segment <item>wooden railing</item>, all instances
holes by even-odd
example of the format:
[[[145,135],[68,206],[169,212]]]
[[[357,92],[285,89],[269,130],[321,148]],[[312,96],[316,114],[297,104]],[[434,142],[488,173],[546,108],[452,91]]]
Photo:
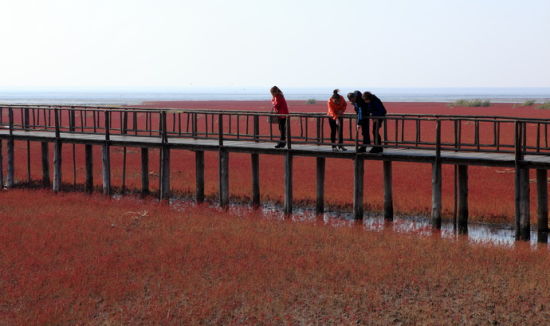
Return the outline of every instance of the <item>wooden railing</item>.
[[[251,111],[194,110],[182,109],[155,109],[112,107],[26,105],[1,105],[0,110],[0,125],[10,130],[10,134],[18,130],[55,132],[58,138],[62,133],[101,134],[108,140],[113,135],[128,135],[144,137],[159,137],[168,144],[172,138],[217,139],[222,145],[224,141],[278,142],[279,136],[278,126],[269,122],[270,113]],[[550,155],[548,120],[511,117],[404,114],[389,114],[382,118],[382,126],[380,130],[382,145],[387,148],[398,148],[434,150],[438,152],[444,151],[506,153],[514,153],[520,157],[531,154]],[[294,144],[331,145],[328,117],[323,113],[293,113],[286,116],[288,138],[286,147],[290,147]],[[362,141],[356,126],[356,118],[354,114],[347,114],[342,117],[343,146],[358,146]],[[374,141],[371,130],[371,142]]]

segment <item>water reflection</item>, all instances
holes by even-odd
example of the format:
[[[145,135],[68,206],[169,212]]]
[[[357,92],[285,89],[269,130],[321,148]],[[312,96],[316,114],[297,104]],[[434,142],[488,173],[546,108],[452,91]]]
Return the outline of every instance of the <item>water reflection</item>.
[[[457,238],[456,229],[451,221],[443,221],[442,226],[440,231],[432,230],[430,218],[422,216],[412,216],[398,215],[394,216],[393,222],[388,222],[383,218],[383,214],[370,213],[365,213],[364,219],[361,224],[366,230],[373,231],[380,231],[390,228],[395,232],[402,233],[412,233],[422,236],[427,236],[438,235],[442,238]],[[468,235],[460,236],[468,239],[472,243],[485,244],[494,244],[508,247],[512,247],[516,244],[515,237],[515,232],[511,225],[491,223],[480,223],[470,222],[468,225]],[[321,220],[326,224],[337,227],[346,226],[354,226],[356,222],[353,217],[352,213],[338,212],[326,212],[318,217],[313,209],[305,208],[294,209],[294,213],[289,217],[294,221],[304,221]],[[276,205],[270,204],[264,204],[261,209],[264,214],[272,215],[276,218],[283,219],[285,218],[281,208]],[[537,243],[537,231],[531,231],[530,245],[534,247],[549,247],[547,243]]]
[[[284,215],[282,206],[271,202],[263,203],[258,209],[246,204],[232,202],[226,210],[236,215],[261,214],[263,218],[282,220],[290,220],[298,222],[318,222],[335,227],[362,227],[366,230],[377,232],[389,229],[398,233],[413,233],[420,236],[437,236],[448,239],[467,238],[469,242],[479,244],[493,244],[508,247],[513,247],[519,242],[515,242],[515,233],[511,224],[483,223],[469,222],[467,235],[458,235],[452,221],[443,221],[440,232],[432,229],[430,218],[423,216],[415,216],[395,215],[393,222],[386,221],[383,217],[383,213],[366,212],[363,221],[355,221],[351,212],[331,211],[318,215],[313,208],[305,208],[295,207],[291,216]],[[193,201],[172,199],[169,204],[180,211],[197,206]],[[530,245],[534,248],[550,248],[547,243],[537,243],[537,231],[531,231]]]

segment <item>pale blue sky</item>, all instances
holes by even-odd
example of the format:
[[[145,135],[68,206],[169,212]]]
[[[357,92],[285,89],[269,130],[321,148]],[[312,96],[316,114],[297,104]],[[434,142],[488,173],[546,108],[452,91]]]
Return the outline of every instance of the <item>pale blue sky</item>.
[[[243,0],[224,1],[210,0],[107,0],[0,0],[0,88],[28,87],[123,88],[246,87],[268,87],[274,84],[287,87],[550,87],[550,0],[402,0],[368,1],[285,0],[275,1]]]

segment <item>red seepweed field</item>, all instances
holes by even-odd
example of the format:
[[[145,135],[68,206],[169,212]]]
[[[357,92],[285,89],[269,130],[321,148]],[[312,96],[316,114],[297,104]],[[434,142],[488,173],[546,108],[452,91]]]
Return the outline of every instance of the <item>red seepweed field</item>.
[[[243,211],[238,214],[207,207],[169,206],[149,199],[141,200],[130,197],[114,200],[98,195],[15,189],[0,194],[0,325],[34,325],[209,324],[280,325],[309,324],[440,325],[444,324],[543,325],[550,321],[550,301],[548,296],[550,259],[547,247],[536,250],[521,242],[513,248],[473,244],[462,238],[448,239],[382,231],[374,232],[351,226],[331,227],[314,221],[297,223],[271,218],[258,211]]]

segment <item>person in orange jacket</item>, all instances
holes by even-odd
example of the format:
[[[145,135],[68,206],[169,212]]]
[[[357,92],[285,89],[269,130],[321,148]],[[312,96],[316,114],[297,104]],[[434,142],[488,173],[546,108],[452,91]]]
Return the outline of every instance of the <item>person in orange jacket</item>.
[[[330,98],[327,103],[328,110],[329,122],[331,132],[331,136],[332,150],[335,151],[341,150],[342,151],[346,151],[346,149],[343,145],[343,120],[342,116],[346,109],[347,104],[343,96],[338,94],[339,90],[335,89],[332,96]],[[336,146],[336,134],[338,130],[339,140]]]

